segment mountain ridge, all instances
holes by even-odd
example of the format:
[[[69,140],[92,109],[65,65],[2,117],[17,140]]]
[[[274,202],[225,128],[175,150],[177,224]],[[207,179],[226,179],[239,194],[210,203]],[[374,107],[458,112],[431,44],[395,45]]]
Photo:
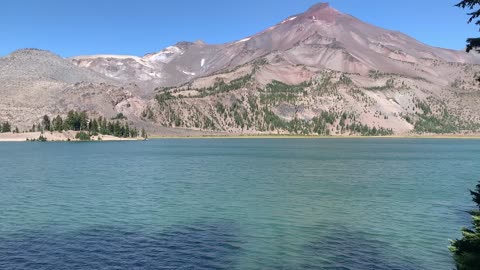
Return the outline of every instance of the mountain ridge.
[[[327,3],[318,3],[303,13],[287,17],[275,25],[243,39],[222,44],[207,44],[202,41],[177,43],[162,50],[141,56],[117,55],[102,55],[80,56],[65,59],[50,53],[20,50],[0,59],[0,81],[4,86],[3,92],[17,104],[21,96],[28,92],[25,111],[19,119],[29,124],[36,121],[45,112],[65,114],[67,109],[85,110],[94,115],[111,116],[121,112],[128,116],[129,121],[152,128],[163,127],[235,133],[263,133],[267,132],[318,134],[323,133],[352,135],[366,133],[376,135],[373,129],[382,133],[434,132],[451,131],[444,127],[420,127],[426,123],[446,121],[442,111],[455,118],[447,120],[459,127],[451,132],[476,132],[479,108],[473,102],[479,100],[478,87],[473,80],[475,72],[480,72],[478,55],[429,46],[397,31],[383,29],[336,10]],[[34,113],[31,104],[40,90],[50,94],[50,99],[38,98],[44,103],[42,112]],[[18,118],[7,112],[11,103],[0,103],[0,119],[6,118],[12,121]],[[330,113],[328,123],[321,122],[318,117]],[[321,131],[313,124],[319,121],[323,124]],[[22,78],[31,85],[19,82],[17,78]],[[55,97],[62,97],[60,104]],[[363,126],[363,131],[354,128]]]

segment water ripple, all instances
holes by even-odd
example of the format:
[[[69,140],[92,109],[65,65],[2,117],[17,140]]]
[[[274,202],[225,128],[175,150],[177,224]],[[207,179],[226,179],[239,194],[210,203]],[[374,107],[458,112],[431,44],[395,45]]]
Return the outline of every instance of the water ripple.
[[[0,237],[0,269],[161,269],[227,269],[233,266],[234,255],[241,251],[240,244],[231,226],[214,224],[173,225],[170,229],[157,233],[134,231],[112,227],[91,228],[69,233],[61,233],[41,231],[22,232],[21,236]]]
[[[480,142],[472,140],[386,140],[380,139],[350,140],[219,140],[153,140],[146,142],[19,144],[0,144],[0,269],[260,269],[403,269],[452,269],[453,265],[448,249],[449,239],[460,236],[460,227],[470,224],[469,216],[465,212],[473,207],[467,192],[478,179],[480,168]]]

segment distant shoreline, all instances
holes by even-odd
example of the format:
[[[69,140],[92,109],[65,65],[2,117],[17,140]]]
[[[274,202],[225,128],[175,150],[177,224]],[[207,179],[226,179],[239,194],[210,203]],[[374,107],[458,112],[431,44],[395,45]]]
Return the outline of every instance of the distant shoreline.
[[[453,139],[476,140],[480,140],[480,135],[458,135],[453,134],[445,135],[435,135],[431,134],[427,135],[417,135],[419,134],[405,135],[379,136],[326,136],[304,135],[288,135],[284,134],[280,135],[254,135],[250,134],[242,135],[231,135],[223,134],[214,135],[210,134],[202,135],[186,135],[155,135],[149,136],[149,139],[234,139]],[[37,141],[40,135],[44,136],[48,142],[79,142],[80,140],[76,139],[75,136],[77,132],[71,131],[67,131],[63,132],[49,132],[5,133],[0,133],[0,142],[26,142]],[[145,139],[141,138],[123,138],[107,135],[99,135],[97,136],[93,136],[90,142],[113,141],[141,141]]]
[[[154,135],[149,137],[149,139],[461,139],[480,140],[480,135],[404,135],[382,136],[325,136],[303,135],[216,135],[194,136],[166,136]]]

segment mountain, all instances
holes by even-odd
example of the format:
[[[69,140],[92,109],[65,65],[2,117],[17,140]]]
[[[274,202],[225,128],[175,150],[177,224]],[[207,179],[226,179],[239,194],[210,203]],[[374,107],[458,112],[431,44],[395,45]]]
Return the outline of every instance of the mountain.
[[[138,109],[143,107],[144,102],[134,94],[140,91],[135,85],[124,85],[103,75],[93,71],[76,66],[72,62],[47,51],[35,49],[18,50],[0,60],[0,109],[0,122],[8,121],[25,130],[31,127],[34,123],[38,124],[43,115],[47,114],[53,116],[59,114],[64,115],[69,110],[88,111],[94,114],[111,116],[115,115],[120,111],[131,111],[138,107]]]
[[[368,24],[338,11],[323,2],[313,6],[304,13],[289,17],[277,24],[259,33],[231,43],[212,45],[201,42],[181,42],[155,53],[151,53],[142,57],[110,55],[81,56],[63,59],[48,53],[28,50],[17,52],[0,60],[0,72],[9,76],[0,76],[0,81],[11,100],[17,101],[26,92],[31,93],[32,100],[43,91],[51,95],[44,110],[33,117],[23,111],[24,121],[32,122],[43,112],[63,113],[74,106],[98,115],[111,115],[117,112],[125,113],[133,121],[154,126],[178,127],[196,130],[212,130],[225,133],[284,133],[365,135],[402,134],[411,132],[428,133],[453,133],[476,132],[480,128],[479,109],[479,88],[473,78],[480,69],[480,56],[459,51],[431,47],[399,32],[387,30]],[[80,98],[87,91],[96,92],[100,97]],[[112,94],[123,96],[120,103],[110,102]],[[19,88],[21,81],[34,82]],[[63,96],[63,104],[55,99]],[[10,101],[4,108],[12,107]],[[22,55],[22,61],[18,60],[18,54]],[[23,108],[31,107],[28,102]]]
[[[343,14],[323,2],[314,6],[304,13],[286,19],[280,23],[257,34],[231,43],[219,45],[209,45],[202,42],[181,42],[156,53],[147,54],[143,57],[106,55],[96,56],[74,57],[73,62],[80,66],[86,67],[113,78],[139,82],[153,81],[153,85],[162,86],[171,86],[224,69],[236,67],[259,57],[278,51],[283,52],[287,60],[295,64],[327,68],[340,71],[366,73],[370,70],[381,70],[387,72],[417,74],[400,62],[418,63],[422,58],[432,59],[449,62],[470,63],[480,63],[480,58],[462,52],[431,47],[421,43],[401,33],[382,29],[363,22],[351,16]]]

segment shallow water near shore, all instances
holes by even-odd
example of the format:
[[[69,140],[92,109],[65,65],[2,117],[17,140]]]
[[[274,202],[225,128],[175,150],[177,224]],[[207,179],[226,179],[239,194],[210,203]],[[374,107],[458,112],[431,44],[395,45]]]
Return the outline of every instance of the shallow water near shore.
[[[353,139],[215,139],[209,140],[169,139],[130,142],[74,143],[0,143],[0,269],[366,269],[453,269],[453,263],[448,250],[449,240],[460,236],[459,229],[471,223],[465,211],[473,208],[468,191],[480,178],[480,140]]]

